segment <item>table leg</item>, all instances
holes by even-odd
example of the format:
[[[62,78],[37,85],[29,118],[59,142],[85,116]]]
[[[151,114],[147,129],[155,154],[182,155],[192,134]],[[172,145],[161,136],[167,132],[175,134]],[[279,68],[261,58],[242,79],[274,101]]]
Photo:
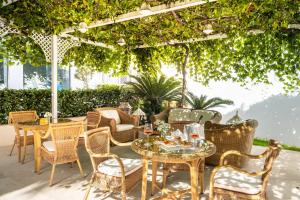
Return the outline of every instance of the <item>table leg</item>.
[[[191,194],[192,200],[197,200],[199,199],[198,188],[198,171],[199,171],[198,167],[198,163],[199,159],[198,159],[191,161],[190,170],[191,186]]]
[[[199,176],[198,174],[199,178],[200,192],[202,195],[204,191],[204,172],[205,162],[205,158],[201,158],[203,159],[200,159],[199,172]]]
[[[142,189],[141,200],[146,200],[147,190],[147,183],[148,167],[148,159],[144,157],[143,160],[143,169],[142,184]]]
[[[34,156],[35,166],[34,168],[36,173],[39,173],[40,172],[41,158],[40,152],[41,144],[41,139],[40,135],[38,131],[34,131]]]
[[[154,195],[155,191],[156,183],[157,179],[156,181],[157,175],[157,168],[158,164],[157,161],[153,161],[152,159],[152,186],[151,195]]]

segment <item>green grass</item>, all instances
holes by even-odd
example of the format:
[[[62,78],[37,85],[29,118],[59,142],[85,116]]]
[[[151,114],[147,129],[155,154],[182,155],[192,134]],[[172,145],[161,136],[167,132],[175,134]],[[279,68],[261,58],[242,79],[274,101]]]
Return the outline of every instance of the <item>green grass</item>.
[[[257,146],[268,146],[268,141],[267,139],[255,138],[253,144]],[[300,147],[292,146],[285,144],[281,144],[283,149],[294,151],[299,151],[300,153]]]

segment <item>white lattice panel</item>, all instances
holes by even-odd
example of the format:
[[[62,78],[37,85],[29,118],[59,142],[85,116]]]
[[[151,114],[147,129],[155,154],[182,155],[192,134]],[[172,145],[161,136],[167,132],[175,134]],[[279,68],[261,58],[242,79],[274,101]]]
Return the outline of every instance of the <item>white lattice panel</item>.
[[[9,26],[5,25],[5,24],[4,22],[0,20],[0,38],[5,36],[6,35],[10,33],[18,33],[20,32],[16,29],[12,28]]]
[[[28,36],[33,39],[41,48],[43,51],[47,62],[51,62],[51,57],[52,53],[51,48],[52,50],[52,36],[50,35],[46,35],[35,32]]]
[[[34,32],[33,34],[28,37],[30,37],[41,47],[45,55],[46,59],[47,62],[51,62],[52,52],[52,35],[46,35]],[[58,64],[60,64],[61,63],[66,52],[71,48],[76,46],[80,46],[81,44],[80,42],[66,39],[59,37],[58,38],[58,44],[57,42],[58,48]]]
[[[58,63],[61,63],[66,52],[71,48],[76,46],[80,46],[82,44],[78,41],[70,40],[64,38],[58,37]]]
[[[52,35],[47,35],[35,32],[31,33],[33,34],[28,35],[28,37],[32,38],[41,48],[45,56],[47,62],[51,62],[52,54]],[[66,52],[71,48],[76,46],[80,46],[81,44],[79,41],[71,40],[59,37],[58,38],[58,44],[57,42],[58,48],[58,64],[60,64],[61,63]],[[7,25],[0,19],[0,38],[10,33],[20,33],[18,30]]]

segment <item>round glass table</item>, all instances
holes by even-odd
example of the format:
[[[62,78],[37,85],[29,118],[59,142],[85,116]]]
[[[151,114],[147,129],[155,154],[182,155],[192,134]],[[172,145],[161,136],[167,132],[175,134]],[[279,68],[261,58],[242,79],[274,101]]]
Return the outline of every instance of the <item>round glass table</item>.
[[[172,195],[180,195],[186,192],[191,192],[191,200],[198,200],[199,196],[198,183],[200,186],[201,193],[203,192],[204,180],[204,173],[205,157],[208,157],[212,155],[216,152],[216,146],[212,143],[205,140],[201,140],[195,148],[187,144],[185,145],[181,145],[171,146],[165,145],[164,139],[158,136],[150,137],[149,141],[146,139],[138,139],[133,141],[131,146],[132,150],[141,155],[143,159],[143,167],[142,190],[142,194],[141,199],[144,200],[146,199],[147,184],[147,178],[148,166],[150,159],[152,162],[152,195],[155,189],[159,188],[156,182],[157,168],[158,163],[171,164],[188,164],[190,171],[191,183],[191,187],[189,190],[168,192],[164,187],[164,182],[163,185],[162,192],[165,199],[165,196],[172,198]],[[150,146],[144,144],[146,143],[150,143]]]
[[[46,118],[43,118],[33,121],[19,122],[16,127],[23,130],[24,132],[24,144],[25,144],[27,143],[26,138],[28,131],[32,132],[34,135],[34,171],[38,173],[39,173],[40,170],[41,160],[39,151],[41,146],[41,138],[43,133],[45,134],[47,131],[49,127],[49,122]],[[61,119],[51,120],[50,122],[51,124],[56,123],[65,123],[73,121],[69,119],[59,118]],[[25,146],[24,150],[23,163],[25,158],[26,150],[26,145]]]

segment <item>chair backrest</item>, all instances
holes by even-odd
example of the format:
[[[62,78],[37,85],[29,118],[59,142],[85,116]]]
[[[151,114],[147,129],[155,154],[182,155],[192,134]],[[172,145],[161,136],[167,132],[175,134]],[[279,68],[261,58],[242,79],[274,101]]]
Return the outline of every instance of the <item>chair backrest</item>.
[[[262,176],[262,178],[265,182],[267,178],[268,179],[270,173],[274,162],[279,155],[279,154],[281,150],[281,146],[278,141],[272,140],[269,141],[268,150],[268,154],[265,160],[265,161],[264,165],[263,170],[268,170],[268,172]]]
[[[37,111],[19,111],[15,112],[10,112],[9,114],[8,123],[10,124],[14,124],[19,122],[34,121],[38,119],[39,118],[36,112]]]
[[[108,107],[105,107],[101,108],[96,108],[95,110],[99,112],[100,112],[101,116],[106,117],[104,118],[114,119],[116,122],[116,124],[120,124],[121,122],[120,115],[119,117],[118,109],[116,108]]]
[[[191,111],[190,109],[182,108],[173,108],[175,109],[171,109],[169,113],[168,122],[169,123],[180,121],[191,121],[190,116]]]
[[[90,156],[94,171],[96,171],[97,167],[99,164],[101,162],[107,159],[105,158],[97,158],[92,156],[92,154],[103,154],[110,153],[110,131],[109,127],[102,127],[94,129],[88,131],[84,133],[85,137],[85,144],[87,152],[91,155]]]
[[[53,141],[56,155],[56,158],[58,162],[61,160],[67,160],[76,157],[77,153],[77,148],[79,137],[83,132],[83,122],[81,121],[79,122],[72,122],[64,123],[50,124],[49,127],[48,132],[49,130]]]
[[[215,123],[219,123],[221,121],[222,117],[221,113],[217,112],[219,111],[209,110],[192,110],[188,108],[174,108],[169,111],[168,121],[169,123],[176,122],[184,121],[199,122],[204,123],[207,121],[211,121]]]
[[[99,112],[87,112],[87,124],[90,125],[99,125],[101,118],[101,116]]]

